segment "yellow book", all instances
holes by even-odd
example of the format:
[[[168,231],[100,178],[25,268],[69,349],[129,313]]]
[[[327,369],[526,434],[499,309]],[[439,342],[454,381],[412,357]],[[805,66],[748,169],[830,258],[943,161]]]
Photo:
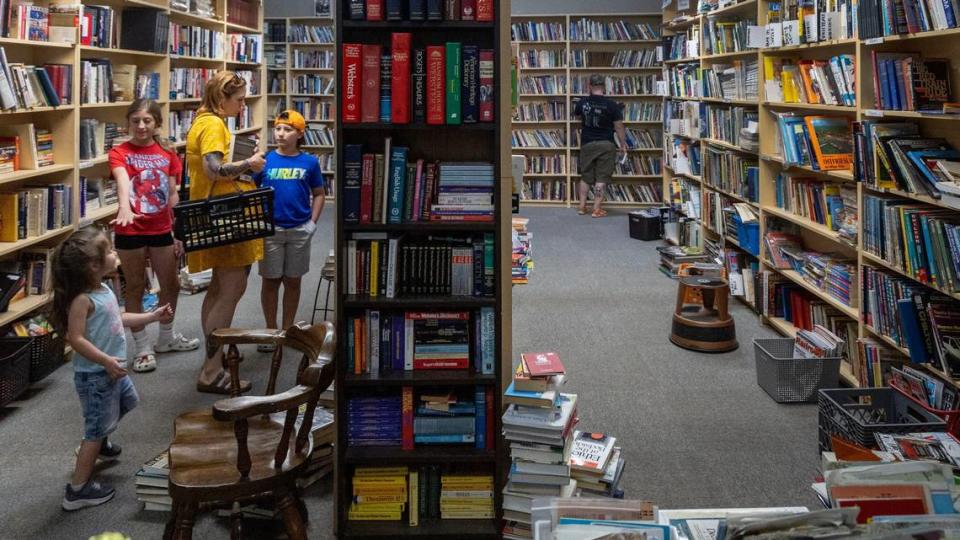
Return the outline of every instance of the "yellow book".
[[[365,493],[355,494],[353,497],[353,502],[362,504],[379,503],[401,503],[407,501],[407,494],[400,492],[388,494],[387,493],[381,494],[375,493],[371,494]]]
[[[481,512],[488,511],[492,511],[493,507],[493,503],[487,503],[483,505],[451,504],[445,504],[441,503],[441,510],[445,512],[451,511],[456,512],[469,512],[476,511]]]
[[[784,103],[794,103],[800,101],[797,94],[792,72],[785,70],[782,73],[782,80]]]
[[[394,477],[407,475],[408,471],[408,467],[402,466],[404,467],[357,467],[354,472],[354,478],[360,477],[385,476]]]
[[[491,512],[467,512],[463,513],[459,512],[442,512],[441,515],[442,519],[491,519],[495,517],[494,512],[490,511]]]
[[[379,285],[378,272],[379,242],[376,240],[371,241],[370,256],[370,278],[369,289],[371,297],[378,297],[378,283]]]
[[[774,57],[766,56],[763,58],[764,62],[764,81],[773,81],[775,77],[774,68]]]
[[[414,470],[409,472],[409,497],[408,506],[409,510],[408,515],[409,524],[411,527],[418,526],[419,502],[419,483],[418,472]]]
[[[16,193],[0,193],[0,242],[14,242],[18,240],[18,230],[19,226],[18,213],[18,202]]]
[[[908,247],[913,242],[909,242],[912,238],[908,240],[906,223],[910,220],[905,211],[909,209],[915,209],[915,207],[902,207],[902,206],[897,209],[900,216],[900,230],[905,254],[909,253]],[[914,274],[911,263],[911,258],[908,254],[907,256],[902,257],[907,275],[913,276]]]
[[[354,487],[363,486],[375,486],[388,487],[393,486],[402,487],[406,486],[406,476],[396,477],[392,476],[388,477],[384,476],[385,477],[353,477],[353,483]]]
[[[461,483],[447,484],[442,486],[441,491],[451,490],[456,491],[492,491],[493,487],[492,483],[478,483],[474,482],[472,483]]]
[[[399,503],[373,503],[351,504],[350,511],[358,513],[368,513],[391,512],[402,512],[405,507],[405,502]]]
[[[348,519],[356,521],[399,521],[401,518],[402,512],[379,512],[361,513],[350,510],[348,513]]]
[[[441,485],[444,486],[449,484],[475,482],[476,483],[487,483],[492,485],[494,479],[489,475],[447,475],[441,477]]]

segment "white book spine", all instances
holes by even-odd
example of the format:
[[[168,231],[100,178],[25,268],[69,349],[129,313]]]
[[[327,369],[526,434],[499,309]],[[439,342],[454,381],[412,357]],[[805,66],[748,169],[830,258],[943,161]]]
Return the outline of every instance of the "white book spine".
[[[369,357],[367,362],[368,370],[371,374],[375,376],[379,374],[380,349],[380,316],[379,311],[373,310],[369,312],[369,329],[368,333],[369,343]]]
[[[397,254],[399,247],[397,238],[390,238],[388,245],[388,255],[387,259],[388,263],[387,269],[386,292],[386,298],[394,298],[396,293],[397,258],[398,254]]]
[[[357,270],[356,263],[356,240],[349,240],[347,247],[347,265],[348,269],[347,276],[347,286],[348,294],[356,294],[356,274]]]
[[[404,370],[411,371],[413,370],[414,343],[414,320],[409,318],[404,318]]]

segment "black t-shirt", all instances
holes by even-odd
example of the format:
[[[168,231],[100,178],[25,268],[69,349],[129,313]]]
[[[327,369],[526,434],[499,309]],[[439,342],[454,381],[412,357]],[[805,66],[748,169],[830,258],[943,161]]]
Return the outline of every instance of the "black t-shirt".
[[[596,95],[591,95],[582,98],[575,104],[574,115],[582,118],[581,138],[580,145],[596,141],[608,141],[615,142],[614,133],[614,122],[623,120],[622,107],[616,102],[604,96]]]

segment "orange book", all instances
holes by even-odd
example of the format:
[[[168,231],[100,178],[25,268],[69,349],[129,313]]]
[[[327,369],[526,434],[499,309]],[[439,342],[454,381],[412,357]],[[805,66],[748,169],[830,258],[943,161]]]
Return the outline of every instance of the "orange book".
[[[814,65],[813,60],[800,60],[798,63],[800,73],[809,103],[816,104],[823,103],[822,97],[818,83],[813,78],[811,71]]]
[[[804,119],[810,139],[820,170],[850,170],[853,163],[853,141],[849,118],[844,117],[806,116]]]

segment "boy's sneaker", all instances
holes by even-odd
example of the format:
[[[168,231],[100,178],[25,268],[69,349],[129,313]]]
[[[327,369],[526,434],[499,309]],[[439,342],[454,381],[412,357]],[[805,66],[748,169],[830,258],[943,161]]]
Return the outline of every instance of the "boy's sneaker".
[[[107,439],[105,439],[101,446],[98,456],[98,459],[113,459],[118,457],[122,451],[120,445],[114,444]],[[79,456],[80,446],[75,449],[75,455]]]
[[[65,488],[65,495],[62,502],[62,509],[69,511],[74,511],[85,507],[96,506],[107,502],[113,498],[115,494],[114,488],[106,484],[102,484],[92,481],[88,481],[80,490],[75,491],[68,482]]]
[[[189,351],[198,349],[200,345],[200,340],[197,338],[187,338],[179,333],[175,333],[172,340],[166,343],[162,343],[158,342],[154,347],[154,351],[158,353]]]

